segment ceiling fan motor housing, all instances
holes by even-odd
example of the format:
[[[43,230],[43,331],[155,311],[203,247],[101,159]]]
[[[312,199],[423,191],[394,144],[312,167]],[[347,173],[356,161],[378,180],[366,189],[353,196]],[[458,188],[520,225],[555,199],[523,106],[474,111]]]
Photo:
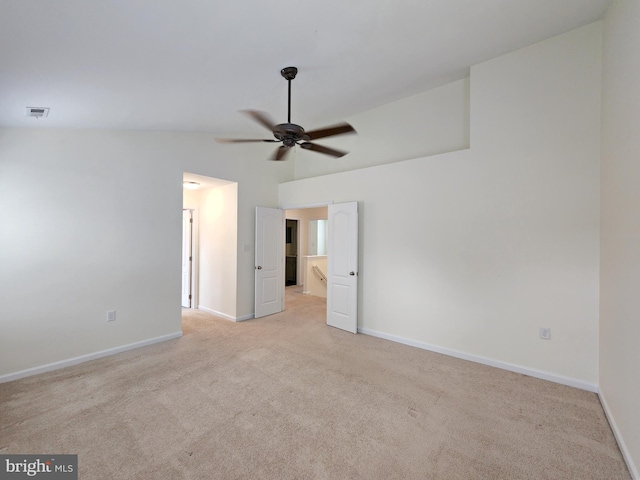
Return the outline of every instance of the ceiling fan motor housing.
[[[302,127],[298,125],[289,123],[283,123],[275,126],[273,132],[274,137],[279,141],[283,141],[283,145],[287,147],[293,147],[297,142],[304,141],[309,141],[310,137],[307,135]]]

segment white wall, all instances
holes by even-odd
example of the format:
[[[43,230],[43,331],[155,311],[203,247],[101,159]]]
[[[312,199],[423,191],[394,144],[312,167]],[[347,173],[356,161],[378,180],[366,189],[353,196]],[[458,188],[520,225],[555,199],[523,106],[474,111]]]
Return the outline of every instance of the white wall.
[[[539,371],[571,384],[596,389],[598,337],[599,137],[601,23],[596,23],[471,68],[471,149],[286,183],[280,186],[280,204],[300,204],[327,201],[360,201],[360,328],[472,356]],[[552,328],[552,340],[545,341],[538,338],[540,326]]]
[[[637,369],[640,364],[640,297],[637,292],[640,281],[640,39],[640,3],[634,0],[613,1],[604,20],[603,93],[602,119],[603,123],[601,184],[602,200],[601,215],[600,387],[601,395],[634,478],[640,478],[640,416],[638,407],[640,395],[640,376]]]
[[[481,212],[474,216],[474,223],[485,232],[475,240],[475,250],[481,253],[494,279],[495,302],[489,311],[502,317],[504,322],[489,343],[487,352],[503,350],[505,360],[597,384],[599,283],[599,202],[600,114],[602,27],[598,22],[471,68],[471,151],[480,168],[474,182],[481,190]],[[536,339],[540,326],[552,328],[552,341],[546,342]],[[518,341],[507,341],[513,334]],[[500,296],[509,297],[506,303]]]
[[[256,205],[277,206],[277,184],[293,177],[292,162],[267,162],[263,149],[239,145],[220,145],[208,134],[40,129],[0,129],[0,271],[0,377],[43,365],[180,332],[180,275],[182,180],[184,171],[238,182],[237,285],[236,316],[251,315],[253,311],[253,249]],[[106,310],[117,310],[117,321],[106,323]]]
[[[469,80],[465,79],[364,112],[346,119],[357,131],[358,135],[346,135],[319,140],[317,143],[348,152],[344,157],[337,158],[299,149],[295,153],[295,178],[300,179],[355,169],[468,148],[469,144]]]

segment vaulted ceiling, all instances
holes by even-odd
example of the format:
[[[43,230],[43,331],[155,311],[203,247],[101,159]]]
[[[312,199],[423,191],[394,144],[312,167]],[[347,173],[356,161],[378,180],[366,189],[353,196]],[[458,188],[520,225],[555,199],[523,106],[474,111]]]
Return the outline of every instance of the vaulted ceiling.
[[[298,66],[299,74],[293,82],[292,122],[321,126],[468,75],[469,66],[600,19],[611,0],[183,0],[3,0],[0,4],[0,126],[17,126],[202,131],[224,134],[264,134],[263,130],[237,111],[250,108],[269,112],[276,121],[286,121],[287,86],[279,71],[284,66]],[[26,118],[25,107],[51,107],[48,119]]]

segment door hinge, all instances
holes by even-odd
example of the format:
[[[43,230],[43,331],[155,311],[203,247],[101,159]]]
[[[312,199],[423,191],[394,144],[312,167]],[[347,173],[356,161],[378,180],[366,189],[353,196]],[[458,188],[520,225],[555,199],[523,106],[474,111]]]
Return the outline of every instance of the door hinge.
[[[188,298],[189,298],[190,301],[192,299],[192,295],[190,294]]]
[[[193,223],[193,218],[191,218],[189,219],[190,223]]]
[[[189,259],[190,263],[192,261],[192,257],[190,255]]]

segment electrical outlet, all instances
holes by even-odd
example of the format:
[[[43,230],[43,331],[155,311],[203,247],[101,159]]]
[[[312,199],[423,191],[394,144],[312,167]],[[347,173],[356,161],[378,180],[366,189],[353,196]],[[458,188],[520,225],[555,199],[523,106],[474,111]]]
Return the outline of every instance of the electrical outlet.
[[[551,335],[550,328],[541,327],[540,330],[540,338],[546,340],[550,340]]]
[[[107,320],[108,322],[115,321],[116,319],[116,311],[114,310],[107,312]]]

